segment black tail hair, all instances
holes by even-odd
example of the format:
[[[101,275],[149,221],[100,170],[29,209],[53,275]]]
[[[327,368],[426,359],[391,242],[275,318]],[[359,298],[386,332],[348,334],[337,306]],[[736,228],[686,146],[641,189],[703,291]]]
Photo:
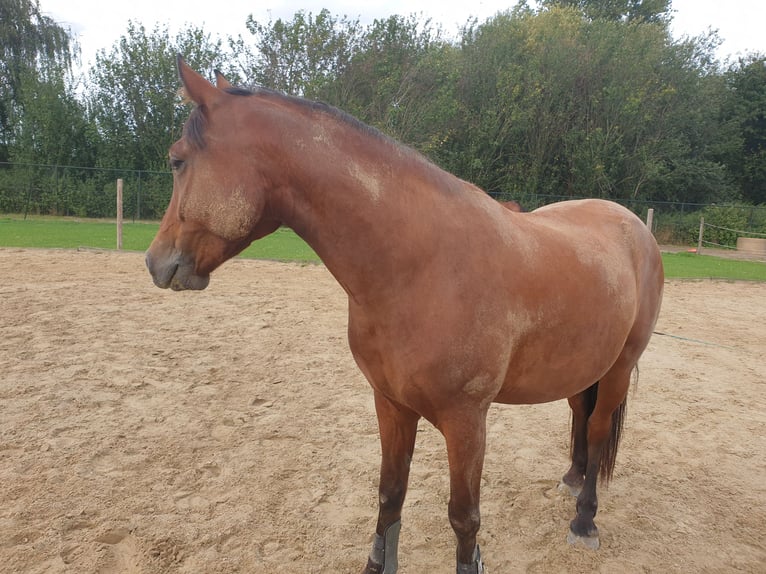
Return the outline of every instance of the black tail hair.
[[[627,413],[627,396],[612,414],[611,429],[609,436],[605,443],[602,451],[599,471],[600,479],[604,482],[608,484],[613,475],[617,453]],[[595,407],[597,399],[599,382],[597,382],[583,392],[585,404],[586,414],[586,418],[589,418]],[[575,433],[574,424],[572,424],[570,443],[570,454],[574,445],[574,435]],[[636,369],[636,382],[638,373]]]

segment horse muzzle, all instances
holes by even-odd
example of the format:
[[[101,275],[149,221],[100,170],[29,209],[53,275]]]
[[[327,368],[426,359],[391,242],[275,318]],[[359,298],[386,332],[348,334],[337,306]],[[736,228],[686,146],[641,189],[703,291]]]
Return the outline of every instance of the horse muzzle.
[[[178,253],[173,253],[168,256],[157,256],[150,248],[145,257],[146,264],[155,285],[164,289],[169,288],[175,291],[190,290],[203,290],[209,285],[209,275],[197,275],[194,271],[194,262]]]

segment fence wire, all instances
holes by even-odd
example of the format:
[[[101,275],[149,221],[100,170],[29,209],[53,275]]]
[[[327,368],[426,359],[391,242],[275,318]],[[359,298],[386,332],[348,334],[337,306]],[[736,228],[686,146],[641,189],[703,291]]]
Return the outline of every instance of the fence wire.
[[[707,248],[735,251],[740,251],[739,238],[756,238],[754,239],[766,238],[766,233],[742,229],[737,229],[713,224],[709,224],[704,218],[701,222],[701,231],[698,243],[698,249]],[[743,248],[742,252],[760,260],[766,259],[766,252],[744,250]]]
[[[113,218],[116,214],[116,179],[123,179],[123,213],[126,220],[155,220],[161,218],[169,202],[172,191],[172,175],[170,171],[144,171],[115,168],[100,168],[0,162],[0,213],[30,215],[52,215],[97,218]],[[766,235],[766,205],[713,205],[700,203],[660,201],[630,198],[614,200],[629,208],[645,221],[648,209],[654,209],[653,231],[660,244],[697,244],[700,216],[704,214],[705,222],[717,227],[705,239],[715,244],[728,245],[736,243],[737,233]],[[581,197],[541,194],[531,194],[521,197],[500,193],[489,194],[497,200],[515,200],[529,211],[546,204]]]
[[[129,170],[116,168],[96,168],[0,162],[0,213],[8,213],[28,215],[50,215],[98,218],[111,218],[116,216],[116,181],[121,178],[124,183],[123,212],[126,219],[157,219],[161,217],[169,201],[172,190],[172,176],[171,172]]]

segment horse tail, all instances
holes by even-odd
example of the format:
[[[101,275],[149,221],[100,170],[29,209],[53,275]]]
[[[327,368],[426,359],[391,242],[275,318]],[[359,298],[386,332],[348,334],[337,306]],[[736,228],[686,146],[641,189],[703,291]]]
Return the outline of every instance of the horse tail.
[[[612,478],[616,461],[617,453],[627,413],[627,394],[622,401],[613,412],[611,418],[611,426],[609,434],[602,448],[599,472],[600,479],[604,482],[608,484]],[[598,389],[599,383],[597,382],[583,392],[586,421],[594,411],[598,395]],[[573,423],[571,431],[570,451],[574,448],[575,428]],[[638,370],[636,367],[635,374],[636,382],[638,378]]]
[[[612,477],[615,465],[618,448],[627,412],[627,395],[617,408],[612,412],[611,430],[608,438],[603,447],[600,464],[600,477],[602,481],[608,484]]]

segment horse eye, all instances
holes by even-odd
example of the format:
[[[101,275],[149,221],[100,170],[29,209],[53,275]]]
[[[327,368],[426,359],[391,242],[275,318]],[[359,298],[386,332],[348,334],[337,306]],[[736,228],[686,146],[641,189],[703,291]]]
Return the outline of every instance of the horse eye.
[[[181,159],[174,157],[169,158],[169,163],[171,170],[176,171],[180,170],[183,166],[185,162]]]

